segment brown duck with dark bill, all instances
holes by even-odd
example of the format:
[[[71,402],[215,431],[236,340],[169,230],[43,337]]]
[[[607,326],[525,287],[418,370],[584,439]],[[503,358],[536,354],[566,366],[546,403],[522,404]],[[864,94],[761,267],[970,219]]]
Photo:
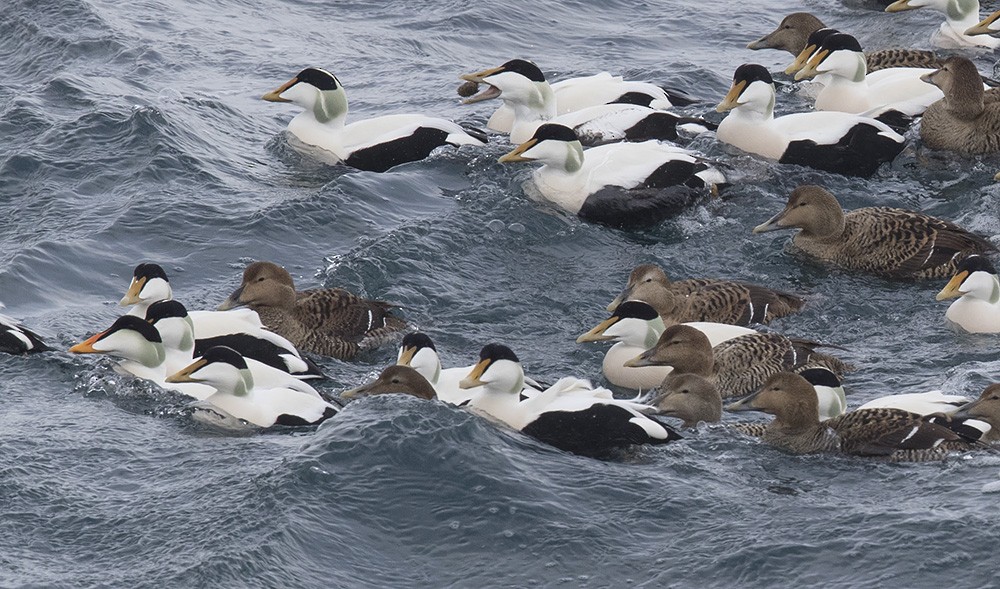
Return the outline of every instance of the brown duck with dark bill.
[[[939,69],[924,75],[921,79],[940,88],[945,97],[934,103],[924,112],[920,127],[920,138],[929,148],[955,151],[964,155],[984,154],[1000,151],[1000,89],[985,91],[981,82],[980,75],[974,63],[963,57],[953,55]]]
[[[694,321],[723,323],[735,325],[765,324],[776,318],[783,317],[800,311],[805,301],[792,294],[753,284],[735,281],[714,279],[690,279],[671,282],[664,271],[658,266],[651,264],[640,264],[632,270],[625,288],[607,308],[611,312],[622,302],[636,300],[645,302],[654,308],[667,325]]]
[[[396,364],[388,367],[383,370],[377,379],[364,385],[343,392],[340,397],[346,399],[354,399],[359,397],[383,394],[405,394],[424,399],[436,399],[436,393],[430,382],[414,369],[408,366]]]
[[[699,422],[713,423],[721,421],[722,411],[722,399],[715,385],[708,379],[696,374],[671,374],[666,377],[660,387],[659,394],[648,403],[658,409],[659,414],[684,420],[682,426],[686,428],[696,427]]]
[[[245,305],[258,313],[263,324],[268,328],[291,341],[299,350],[349,360],[362,350],[374,348],[391,340],[395,333],[406,328],[406,323],[391,313],[392,303],[366,299],[339,288],[310,290],[297,292],[290,274],[283,268],[271,262],[254,262],[245,269],[242,283],[218,309],[223,310]]]
[[[923,279],[951,277],[960,261],[970,254],[984,254],[996,251],[996,247],[989,241],[954,224],[916,211],[884,207],[866,207],[845,213],[836,198],[820,186],[802,185],[792,192],[784,209],[772,218],[754,228],[753,234],[785,229],[799,229],[792,238],[792,245],[799,250],[822,261],[847,270],[857,270],[893,278]]]
[[[811,384],[799,375],[783,372],[772,376],[758,392],[725,408],[731,411],[761,411],[775,416],[764,429],[761,438],[766,442],[795,454],[834,452],[879,458],[891,461],[918,461],[942,459],[951,451],[969,450],[980,446],[964,440],[954,431],[933,423],[923,416],[899,409],[861,409],[824,421],[817,419],[816,396]]]

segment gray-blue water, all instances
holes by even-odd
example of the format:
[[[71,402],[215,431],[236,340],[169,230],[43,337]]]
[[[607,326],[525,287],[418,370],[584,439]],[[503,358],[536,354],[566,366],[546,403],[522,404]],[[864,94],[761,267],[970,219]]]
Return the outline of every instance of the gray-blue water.
[[[753,60],[779,72],[791,56],[743,49],[789,11],[805,9],[858,36],[865,47],[926,46],[940,18],[932,13],[882,14],[873,3],[762,0],[736,5],[682,1],[344,2],[237,0],[3,0],[0,10],[0,301],[61,351],[112,323],[135,263],[154,260],[167,268],[177,297],[191,308],[214,308],[236,285],[245,262],[263,258],[288,266],[302,288],[334,285],[400,303],[407,319],[433,337],[447,365],[470,364],[484,342],[504,341],[538,377],[587,376],[600,382],[601,346],[577,346],[575,336],[596,324],[635,263],[660,262],[672,276],[732,276],[806,294],[810,302],[803,314],[773,323],[778,332],[840,344],[859,369],[847,381],[852,406],[881,394],[938,389],[972,395],[1000,377],[997,337],[954,334],[942,324],[946,304],[933,301],[942,283],[901,283],[825,270],[785,254],[786,234],[750,235],[750,228],[780,209],[792,187],[805,182],[825,184],[848,209],[875,204],[914,208],[951,219],[998,241],[1000,188],[992,183],[1000,158],[965,159],[912,146],[872,179],[850,179],[736,155],[703,136],[694,145],[727,164],[734,185],[728,194],[647,231],[627,232],[584,223],[526,198],[520,186],[532,168],[495,163],[508,148],[503,139],[378,174],[322,166],[291,151],[282,133],[295,108],[258,99],[309,64],[333,70],[347,89],[354,119],[385,113],[426,112],[482,126],[494,105],[461,106],[455,93],[459,76],[519,57],[534,59],[552,80],[605,70],[668,84],[705,100],[686,112],[708,112],[723,97],[736,66]],[[382,397],[356,403],[319,428],[238,436],[222,434],[190,421],[179,398],[111,372],[109,361],[59,352],[0,360],[0,586],[77,587],[509,587],[994,586],[999,460],[980,454],[932,464],[888,465],[832,456],[794,457],[715,429],[696,432],[683,441],[604,462],[561,453],[450,406]],[[333,394],[367,379],[395,358],[386,348],[352,363],[320,358]],[[779,111],[805,110],[804,99],[782,91]],[[995,55],[971,52],[983,72],[992,73]]]

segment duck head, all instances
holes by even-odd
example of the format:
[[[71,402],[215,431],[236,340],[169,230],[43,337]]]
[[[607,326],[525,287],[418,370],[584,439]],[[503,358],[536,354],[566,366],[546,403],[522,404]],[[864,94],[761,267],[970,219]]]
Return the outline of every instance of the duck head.
[[[419,332],[413,332],[405,335],[402,340],[397,358],[397,365],[409,367],[414,369],[430,382],[438,382],[442,368],[439,357],[432,341],[426,334]]]
[[[753,113],[766,117],[772,116],[775,102],[775,91],[773,79],[768,71],[763,66],[756,64],[744,64],[739,66],[734,74],[733,83],[725,98],[717,107],[717,112],[724,112],[736,109],[744,112]]]
[[[253,380],[249,369],[243,356],[231,348],[224,346],[214,346],[206,351],[204,355],[176,373],[167,377],[165,382],[172,383],[197,382],[207,384],[217,389],[218,392],[240,396],[246,395],[253,386]]]
[[[965,296],[969,296],[983,300],[995,305],[1000,303],[1000,281],[995,268],[986,257],[978,255],[969,255],[958,266],[955,274],[946,285],[935,297],[938,301]]]
[[[153,263],[141,263],[135,267],[129,287],[124,297],[118,302],[122,307],[140,304],[147,304],[157,301],[170,300],[172,296],[172,291],[166,273],[160,265]]]
[[[460,381],[459,388],[468,389],[483,386],[485,391],[492,393],[519,395],[524,386],[524,373],[518,358],[510,348],[501,344],[491,343],[481,349],[479,360],[467,376]]]
[[[797,12],[785,16],[775,30],[761,38],[748,44],[747,49],[755,50],[773,48],[787,51],[793,55],[797,55],[804,48],[810,34],[815,31],[824,27],[823,23],[812,14],[804,12]]]
[[[294,307],[296,299],[296,293],[293,281],[290,274],[283,268],[271,262],[259,261],[251,264],[244,270],[242,284],[219,306],[218,310],[227,310],[238,306],[290,308]]]
[[[436,393],[429,381],[416,370],[408,366],[397,364],[384,369],[376,380],[356,388],[348,390],[341,394],[341,398],[352,399],[360,397],[381,394],[405,394],[425,399],[436,399]]]
[[[500,66],[469,74],[460,75],[461,79],[478,84],[486,85],[486,89],[464,100],[463,104],[471,104],[499,97],[505,102],[514,105],[521,105],[546,113],[549,118],[556,115],[555,95],[540,69],[532,62],[521,59],[513,59]]]
[[[294,77],[274,90],[263,95],[261,99],[271,102],[293,103],[302,108],[319,122],[325,124],[342,123],[348,111],[348,103],[346,93],[336,77],[326,70],[311,67],[303,70]]]
[[[574,131],[563,125],[552,123],[548,123],[540,126],[536,129],[532,137],[511,151],[499,158],[500,163],[539,161],[546,165],[562,169],[570,173],[578,171],[582,167],[584,155],[583,147]]]
[[[120,317],[106,330],[92,336],[84,341],[69,348],[70,353],[85,354],[91,353],[106,354],[136,362],[150,368],[158,366],[165,361],[165,352],[160,334],[155,327],[139,317],[125,315]]]
[[[796,80],[814,77],[821,74],[827,73],[856,82],[863,82],[867,74],[866,58],[857,39],[850,35],[842,33],[835,33],[827,36],[817,50],[809,59],[805,66],[794,75]]]
[[[658,334],[663,331],[663,322],[655,309],[645,302],[636,300],[629,300],[618,305],[610,317],[576,339],[577,343],[608,341],[621,341],[627,344],[646,348],[655,344]]]
[[[811,57],[816,54],[826,38],[840,32],[836,29],[824,27],[815,30],[809,35],[802,49],[796,54],[796,58],[793,61],[785,70],[786,74],[791,75],[803,69]]]
[[[814,237],[822,237],[838,235],[844,230],[844,214],[837,199],[828,191],[819,186],[811,185],[802,185],[793,190],[783,210],[765,222],[753,228],[752,232],[756,234],[783,229],[801,229],[803,235]]]

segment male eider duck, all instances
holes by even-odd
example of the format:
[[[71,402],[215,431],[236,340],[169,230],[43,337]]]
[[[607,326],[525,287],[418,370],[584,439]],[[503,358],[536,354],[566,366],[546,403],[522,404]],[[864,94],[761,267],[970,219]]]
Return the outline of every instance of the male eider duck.
[[[0,314],[0,352],[11,354],[27,354],[51,350],[38,335],[21,324],[16,320],[4,314]],[[0,303],[0,309],[4,308],[4,304]]]
[[[812,385],[801,376],[783,371],[772,376],[756,393],[725,408],[731,411],[761,411],[775,416],[760,435],[764,441],[795,454],[834,452],[884,459],[890,461],[917,461],[943,459],[951,451],[976,448],[957,433],[934,423],[927,418],[904,410],[886,408],[857,410],[826,420],[818,419],[817,398]]]
[[[837,200],[831,193],[819,186],[803,185],[793,190],[784,209],[767,221],[755,227],[753,234],[785,229],[799,229],[792,238],[792,246],[808,255],[847,270],[859,270],[891,278],[915,279],[947,277],[954,273],[960,261],[968,255],[995,251],[996,247],[987,240],[952,223],[914,211],[884,207],[866,207],[845,213]]]
[[[991,49],[995,49],[1000,46],[1000,39],[981,35],[968,35],[966,31],[980,22],[980,4],[978,0],[897,0],[885,8],[886,12],[893,13],[926,7],[945,14],[946,20],[940,26],[939,30],[932,38],[932,42],[941,47],[950,48],[960,48],[974,46],[985,47]]]
[[[951,304],[946,312],[946,319],[967,332],[976,333],[1000,333],[1000,279],[995,268],[986,257],[976,255],[972,255],[965,258],[957,267],[954,275],[947,284],[935,297],[939,301],[954,298],[959,298]]]
[[[846,402],[840,378],[851,367],[833,356],[816,352],[817,343],[791,339],[774,333],[754,333],[727,340],[713,346],[703,333],[686,325],[675,325],[666,329],[653,347],[625,363],[626,366],[671,366],[674,371],[668,378],[673,378],[681,374],[696,374],[714,382],[722,398],[738,397],[753,393],[769,376],[782,371],[801,372],[818,384],[817,393],[820,397],[818,409],[825,416],[839,415],[846,408]]]
[[[719,140],[745,151],[790,164],[797,164],[846,175],[871,176],[882,163],[892,161],[904,147],[904,138],[882,122],[859,115],[837,112],[806,112],[774,118],[775,91],[773,80],[765,68],[755,64],[745,64],[736,69],[732,87],[723,101],[716,107],[719,112],[733,111],[719,124],[717,135]]]
[[[255,385],[254,379],[243,357],[233,349],[223,346],[217,346],[207,350],[203,356],[165,380],[169,383],[200,383],[212,387],[215,391],[203,400],[232,417],[262,428],[267,428],[276,425],[298,426],[315,425],[335,415],[337,411],[335,407],[317,397],[290,388],[265,388]]]
[[[194,328],[194,354],[199,355],[214,345],[225,345],[235,349],[244,355],[304,379],[323,378],[323,373],[315,363],[303,357],[291,342],[277,334],[265,329],[257,313],[250,309],[237,309],[226,311],[185,310]],[[131,281],[126,293],[119,303],[120,307],[131,306],[127,314],[146,318],[149,307],[157,302],[173,300],[173,292],[165,271],[160,265],[153,263],[140,263],[135,267]]]
[[[535,64],[523,59],[513,59],[499,67],[461,76],[471,88],[469,92],[459,92],[471,103],[492,99],[501,96],[501,88],[484,78],[505,73],[518,75],[530,81],[532,85],[521,85],[521,89],[535,94],[531,100],[540,106],[543,100],[550,101],[548,94],[552,95],[551,103],[555,105],[553,117],[605,104],[631,104],[659,110],[691,103],[688,98],[669,93],[663,88],[647,82],[625,80],[621,77],[604,72],[596,75],[572,78],[549,84]],[[505,102],[493,113],[487,124],[488,128],[501,133],[512,133],[517,116],[513,107]],[[482,82],[488,87],[476,95],[476,90]],[[514,76],[504,76],[504,81],[510,82]]]
[[[795,74],[795,79],[799,80],[825,74],[826,78],[823,88],[816,97],[815,108],[822,111],[828,110],[852,113],[863,113],[888,123],[885,118],[895,112],[908,118],[919,115],[930,105],[944,96],[939,89],[924,82],[921,77],[934,70],[926,68],[888,68],[868,75],[864,56],[859,43],[853,36],[842,33],[836,33],[826,37],[804,67]]]
[[[644,414],[641,410],[655,412],[654,408],[633,402],[594,396],[561,394],[559,387],[555,386],[531,398],[521,401],[520,391],[523,387],[524,378],[519,359],[509,348],[500,344],[489,344],[480,351],[480,360],[461,383],[464,388],[483,387],[469,402],[469,407],[476,409],[532,437],[566,451],[586,455],[601,455],[616,448],[636,444],[660,444],[679,439],[680,435],[670,427]]]
[[[608,307],[610,312],[623,302],[633,300],[645,301],[656,310],[665,324],[689,322],[693,321],[723,323],[745,326],[758,323],[765,324],[776,318],[783,317],[800,311],[805,301],[792,294],[749,283],[715,279],[690,279],[671,282],[661,268],[653,264],[641,264],[632,269],[626,286]]]
[[[637,355],[654,346],[665,328],[662,320],[654,308],[643,301],[626,301],[617,306],[610,317],[576,339],[577,343],[611,341],[615,342],[605,355],[602,364],[603,375],[611,383],[620,387],[636,390],[648,390],[658,386],[671,370],[669,366],[631,367],[626,363]],[[727,340],[755,332],[751,329],[739,326],[708,322],[695,322],[686,324],[703,333],[712,346]]]
[[[120,359],[115,368],[116,372],[133,375],[152,382],[164,389],[175,391],[199,400],[203,400],[213,393],[212,387],[197,383],[174,384],[166,382],[167,372],[167,357],[162,338],[157,328],[141,318],[130,315],[125,315],[118,318],[108,329],[98,333],[69,348],[69,352],[79,354],[106,354]]]
[[[415,369],[419,373],[432,385],[438,399],[456,405],[460,405],[468,401],[475,392],[460,388],[459,383],[471,370],[472,366],[455,367],[443,369],[435,346],[430,337],[421,332],[406,333],[401,341],[397,358],[397,364]]]
[[[544,164],[534,172],[528,190],[537,196],[587,220],[619,227],[629,227],[650,225],[676,215],[725,182],[724,176],[716,169],[704,163],[692,152],[654,141],[638,143],[616,143],[584,149],[573,130],[563,125],[548,123],[540,126],[531,138],[499,159],[500,163],[538,161]]]
[[[963,155],[985,154],[1000,151],[1000,93],[995,89],[985,92],[980,81],[979,72],[971,61],[963,57],[954,56],[949,58],[941,68],[925,75],[923,80],[940,88],[945,96],[930,106],[924,113],[920,127],[920,136],[923,143],[930,148],[955,151]]]
[[[301,142],[324,150],[346,165],[362,170],[383,172],[397,165],[424,159],[435,149],[442,146],[485,145],[485,137],[448,120],[416,114],[399,114],[382,116],[347,124],[348,103],[346,93],[336,77],[327,71],[316,68],[306,68],[290,80],[276,89],[263,95],[263,100],[274,102],[290,102],[305,109],[290,121],[287,129]]]
[[[560,112],[556,94],[536,64],[516,58],[498,67],[460,76],[471,83],[488,85],[485,90],[464,100],[464,104],[472,104],[500,97],[506,107],[513,112],[513,122],[510,128],[510,141],[517,144],[527,141],[541,124],[548,122],[562,124],[574,129],[583,145],[593,145],[615,141],[643,141],[649,139],[674,140],[678,138],[677,126],[687,124],[707,128],[709,124],[701,119],[680,116],[640,104],[616,102],[621,96],[616,96],[611,104],[599,104]]]
[[[429,381],[417,370],[408,366],[396,364],[388,367],[382,371],[377,379],[358,387],[345,391],[338,396],[343,399],[355,399],[360,397],[384,394],[404,394],[427,400],[437,399],[435,389]]]
[[[340,288],[310,290],[297,292],[290,274],[283,268],[271,262],[259,261],[251,264],[244,270],[242,283],[220,306],[220,311],[239,306],[247,306],[256,311],[267,328],[285,337],[301,350],[346,360],[353,358],[360,351],[377,347],[406,327],[405,321],[390,313],[393,304],[363,298]]]
[[[811,13],[799,12],[790,14],[783,19],[775,30],[761,38],[748,44],[750,50],[769,49],[777,49],[786,51],[797,57],[808,47],[809,36],[816,31],[827,27]],[[885,49],[865,53],[867,71],[872,72],[891,67],[938,67],[943,60],[930,51],[910,49]],[[803,59],[802,64],[815,50],[814,46]]]

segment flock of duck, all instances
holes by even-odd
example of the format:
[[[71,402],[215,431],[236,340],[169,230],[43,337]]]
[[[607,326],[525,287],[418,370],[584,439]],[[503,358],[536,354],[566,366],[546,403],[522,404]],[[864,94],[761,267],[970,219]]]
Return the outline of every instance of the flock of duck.
[[[340,288],[297,291],[288,271],[263,260],[245,268],[240,286],[213,311],[189,311],[175,298],[162,266],[139,263],[120,304],[131,308],[110,326],[68,349],[72,352],[116,357],[116,369],[193,399],[193,415],[224,424],[262,427],[313,425],[336,415],[346,400],[372,394],[402,393],[465,407],[561,449],[598,456],[626,445],[667,443],[682,436],[665,418],[679,418],[683,429],[721,421],[723,409],[773,414],[771,422],[739,424],[732,428],[795,453],[836,452],[895,460],[935,460],[951,452],[986,448],[1000,437],[1000,383],[987,387],[977,401],[935,393],[884,396],[848,413],[843,380],[853,367],[835,356],[836,347],[752,328],[801,311],[804,298],[756,284],[718,279],[670,280],[661,267],[644,263],[632,271],[622,292],[607,306],[610,316],[576,339],[580,342],[613,342],[602,363],[604,379],[635,396],[623,399],[583,378],[565,377],[548,386],[527,377],[515,352],[500,343],[484,345],[474,366],[444,368],[429,335],[410,331],[388,302],[365,299]],[[689,99],[651,84],[601,74],[549,84],[536,64],[519,59],[461,77],[465,104],[502,100],[486,126],[517,144],[499,162],[539,161],[526,191],[588,220],[620,226],[650,224],[677,213],[725,184],[725,176],[702,155],[673,143],[712,130],[721,142],[764,158],[849,175],[868,176],[903,150],[905,129],[920,116],[920,138],[928,147],[972,154],[1000,151],[1000,97],[967,58],[901,49],[864,53],[856,38],[829,28],[809,13],[794,13],[748,49],[782,49],[795,56],[785,73],[811,80],[817,110],[774,117],[775,87],[771,74],[759,64],[741,64],[717,110],[728,114],[718,125],[667,111]],[[845,212],[834,195],[819,185],[794,188],[784,209],[752,229],[754,234],[791,228],[793,249],[834,267],[902,280],[948,279],[936,298],[957,300],[947,309],[946,318],[968,332],[1000,333],[1000,277],[989,258],[998,248],[989,240],[948,221],[910,210],[873,206]],[[289,143],[329,161],[377,172],[424,158],[439,147],[485,145],[487,133],[425,115],[390,115],[347,124],[347,97],[337,77],[324,70],[309,67],[262,98],[303,108],[288,124]],[[948,15],[937,36],[951,44],[1000,46],[1000,12],[978,22],[978,3],[953,0],[899,0],[886,7],[891,12],[927,6]],[[311,385],[324,377],[309,354],[345,359],[400,339],[398,358],[374,381],[332,397]],[[0,351],[16,354],[51,351],[40,337],[11,318],[0,314]]]

